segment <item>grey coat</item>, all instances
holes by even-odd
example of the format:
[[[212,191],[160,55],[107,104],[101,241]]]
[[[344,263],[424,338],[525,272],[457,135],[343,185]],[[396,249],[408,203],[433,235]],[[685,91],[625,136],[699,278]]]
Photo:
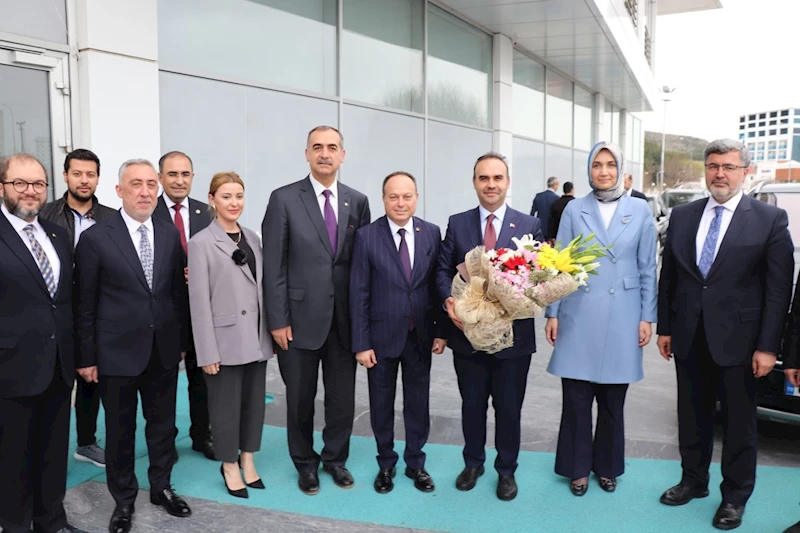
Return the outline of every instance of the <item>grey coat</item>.
[[[242,227],[243,235],[255,254],[257,279],[254,279],[248,265],[236,265],[231,256],[238,248],[237,244],[230,238],[215,219],[203,230],[190,239],[188,243],[189,292],[193,335],[197,357],[198,367],[216,363],[227,366],[240,365],[268,359],[273,355],[271,337],[268,331],[262,297],[262,249],[259,238],[253,231]]]

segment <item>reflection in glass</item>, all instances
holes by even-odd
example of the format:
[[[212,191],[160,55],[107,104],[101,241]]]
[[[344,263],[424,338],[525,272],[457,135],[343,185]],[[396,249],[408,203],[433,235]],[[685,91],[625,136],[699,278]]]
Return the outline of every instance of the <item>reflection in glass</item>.
[[[423,32],[424,1],[420,0],[394,0],[390,2],[377,2],[373,0],[343,0],[342,72],[343,96],[349,99],[420,113],[424,112],[423,87]]]
[[[573,86],[572,82],[548,69],[547,74],[546,119],[546,140],[550,143],[555,143],[566,146],[572,146],[573,106]]]
[[[589,150],[593,147],[592,138],[593,123],[592,120],[594,95],[588,91],[576,85],[575,87],[574,100],[575,105],[574,110],[574,147],[580,149]]]
[[[48,73],[44,71],[13,66],[0,65],[0,103],[0,159],[13,154],[23,152],[32,154],[43,163],[49,177],[53,177],[53,154],[51,128]]]
[[[486,128],[491,125],[492,71],[492,37],[437,7],[429,3],[428,32],[428,111],[430,115]]]
[[[545,176],[544,172],[545,150],[543,143],[528,140],[514,137],[512,147],[512,166],[511,189],[512,203],[514,208],[526,213],[530,212],[535,195],[545,188]]]
[[[573,183],[575,190],[575,196],[578,197],[586,195],[591,191],[591,187],[589,183],[588,170],[588,161],[589,153],[576,150],[573,153]]]
[[[513,57],[513,79],[512,92],[513,112],[512,132],[516,134],[536,139],[544,139],[545,80],[545,67],[521,53],[515,50]]]
[[[67,44],[66,0],[0,0],[0,32],[5,32],[57,43]]]
[[[162,69],[179,68],[200,73],[289,87],[319,93],[335,95],[337,91],[337,48],[336,44],[337,0],[158,0],[159,42],[159,62]]]
[[[562,184],[566,181],[573,181],[577,189],[580,190],[579,186],[579,182],[585,182],[587,178],[577,174],[575,180],[573,180],[573,151],[570,149],[549,145],[546,146],[545,173],[546,177],[556,176]]]

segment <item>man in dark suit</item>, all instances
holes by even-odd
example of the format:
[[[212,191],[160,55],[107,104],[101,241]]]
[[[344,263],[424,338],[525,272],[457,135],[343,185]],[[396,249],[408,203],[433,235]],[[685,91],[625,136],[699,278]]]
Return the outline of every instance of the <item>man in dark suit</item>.
[[[0,161],[0,181],[2,185],[2,215],[0,221],[0,291],[3,295],[3,304],[0,308],[0,525],[5,533],[28,533],[32,528],[41,533],[67,533],[80,531],[68,525],[63,503],[66,485],[71,390],[75,379],[72,298],[72,246],[66,231],[57,225],[37,217],[47,198],[47,174],[41,163],[30,154],[18,154]]]
[[[632,174],[628,173],[624,173],[624,187],[627,195],[632,197],[641,199],[646,201],[648,197],[641,192],[637,190],[633,189],[633,179]]]
[[[558,232],[562,214],[568,203],[574,199],[574,187],[572,182],[564,182],[563,189],[564,194],[551,206],[549,222],[548,220],[548,231],[545,236],[549,240],[555,240]]]
[[[211,217],[208,204],[189,197],[194,175],[192,162],[188,155],[176,150],[163,155],[159,161],[159,180],[164,192],[159,197],[153,217],[174,225],[178,229],[184,254],[188,252],[187,241],[210,224]],[[184,362],[187,376],[190,414],[191,422],[189,432],[193,450],[203,453],[209,460],[215,460],[214,447],[210,427],[208,408],[208,395],[202,369],[198,367],[190,321],[188,334],[189,346]],[[175,431],[177,437],[177,427]]]
[[[345,157],[342,137],[336,128],[320,125],[309,132],[305,154],[310,166],[310,176],[272,192],[262,225],[264,264],[264,289],[268,323],[278,348],[278,364],[286,387],[288,443],[290,454],[299,474],[298,486],[305,494],[316,494],[319,490],[318,468],[320,461],[338,486],[350,489],[354,480],[345,465],[349,453],[349,443],[353,425],[356,362],[350,343],[349,297],[350,267],[355,231],[371,222],[367,197],[337,181],[337,172]],[[324,447],[320,456],[313,448],[313,415],[320,362],[325,390],[325,427],[323,433]]]
[[[512,237],[521,237],[530,233],[537,242],[544,239],[539,220],[508,207],[504,201],[510,184],[507,165],[503,156],[494,152],[479,157],[474,167],[473,184],[479,199],[479,207],[450,217],[444,241],[441,246],[437,276],[438,290],[452,323],[448,323],[444,335],[453,351],[453,358],[462,400],[462,426],[465,442],[463,453],[466,466],[456,480],[458,490],[471,490],[484,472],[487,407],[491,396],[496,415],[495,445],[498,454],[494,465],[499,475],[496,494],[503,501],[513,500],[517,494],[517,485],[514,477],[520,445],[520,418],[532,353],[536,351],[534,319],[515,321],[513,328],[514,346],[493,354],[475,351],[462,332],[463,326],[454,312],[454,298],[450,296],[452,281],[467,252],[482,244],[489,250],[513,246]]]
[[[796,285],[790,314],[787,320],[783,344],[782,357],[783,366],[786,377],[793,386],[800,387],[800,291]],[[783,533],[800,533],[800,522],[798,522],[786,529]],[[800,281],[800,275],[796,281]]]
[[[386,215],[356,231],[353,255],[350,290],[350,314],[352,325],[352,347],[360,364],[368,369],[371,426],[377,443],[379,471],[374,483],[377,493],[386,493],[392,490],[398,454],[394,450],[394,408],[398,368],[402,364],[403,405],[406,439],[404,458],[406,464],[405,475],[413,480],[416,488],[424,492],[432,492],[435,484],[425,468],[426,456],[422,449],[427,440],[430,425],[429,404],[431,353],[442,354],[447,343],[438,334],[436,322],[441,320],[436,285],[436,269],[442,233],[437,226],[414,217],[418,198],[416,180],[406,172],[395,172],[384,179],[382,193]]]
[[[732,529],[739,526],[755,482],[757,440],[755,379],[767,375],[774,366],[781,344],[782,331],[791,296],[793,265],[793,246],[787,229],[788,221],[785,211],[743,195],[742,186],[750,159],[747,149],[737,141],[725,139],[711,142],[705,150],[706,184],[712,197],[676,207],[673,211],[663,254],[659,291],[658,344],[662,356],[668,361],[674,353],[678,384],[679,442],[683,473],[680,483],[662,494],[661,502],[667,505],[682,505],[708,494],[709,467],[713,448],[713,415],[717,398],[721,402],[725,433],[722,455],[722,501],[711,523],[719,529]]]
[[[62,198],[45,205],[40,213],[41,218],[55,223],[67,230],[72,244],[76,246],[81,234],[96,223],[115,215],[117,211],[99,203],[94,194],[100,178],[100,160],[94,153],[85,149],[78,149],[67,154],[64,164],[64,180],[67,185],[67,191]],[[96,432],[100,401],[100,396],[96,384],[78,378],[75,402],[75,411],[77,435],[77,447],[73,455],[76,460],[91,463],[99,467],[105,467],[105,452],[97,443]]]
[[[546,182],[547,186],[546,190],[537,194],[533,201],[530,215],[539,219],[542,230],[545,235],[548,233],[548,226],[551,208],[554,202],[558,200],[559,196],[556,191],[557,191],[559,184],[558,178],[554,177],[549,177]]]
[[[158,191],[157,175],[150,161],[137,159],[122,163],[117,191],[123,206],[119,214],[93,226],[83,234],[76,250],[75,265],[77,360],[80,375],[88,381],[98,382],[106,414],[106,451],[108,488],[116,503],[108,529],[115,533],[127,533],[130,528],[139,486],[134,471],[134,448],[138,399],[140,394],[146,423],[145,431],[150,465],[148,471],[151,503],[161,506],[171,515],[185,517],[191,514],[189,507],[169,486],[174,454],[174,434],[178,365],[186,350],[187,292],[184,276],[184,257],[178,232],[172,224],[152,218]]]

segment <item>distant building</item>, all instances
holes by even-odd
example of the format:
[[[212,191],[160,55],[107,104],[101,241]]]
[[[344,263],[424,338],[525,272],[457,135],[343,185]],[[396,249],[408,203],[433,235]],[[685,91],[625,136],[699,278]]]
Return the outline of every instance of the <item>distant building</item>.
[[[794,160],[800,160],[800,109],[784,109],[782,110],[754,113],[740,116],[739,127],[739,139],[746,144],[751,153],[752,159],[760,168],[771,168],[770,165],[761,165],[765,162],[774,162]]]

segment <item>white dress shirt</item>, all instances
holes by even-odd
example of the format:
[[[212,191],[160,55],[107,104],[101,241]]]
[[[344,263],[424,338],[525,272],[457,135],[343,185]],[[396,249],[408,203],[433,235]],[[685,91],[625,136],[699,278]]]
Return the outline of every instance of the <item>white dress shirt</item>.
[[[312,184],[324,221],[324,213],[325,197],[322,192],[327,189],[312,176],[309,177]],[[328,188],[331,192],[330,201],[337,223],[338,223],[338,178],[336,178],[331,186]]]
[[[409,254],[410,262],[413,268],[414,263],[415,241],[414,223],[413,218],[410,218],[404,226],[400,226],[387,217],[387,220],[394,239],[395,245],[398,251],[401,243],[401,238],[398,232],[401,228],[406,230],[405,238],[407,245]]]
[[[155,257],[154,231],[153,228],[152,217],[148,218],[144,223],[138,222],[128,215],[123,208],[120,211],[123,219],[126,225],[140,261],[142,260],[141,251],[141,234],[139,231],[140,226],[144,225],[147,229],[148,240],[149,240],[151,250],[153,253],[153,257]]]
[[[479,210],[481,223],[481,235],[482,239],[485,234],[487,219],[490,214],[496,215],[492,222],[495,232],[496,237],[498,241],[507,209],[507,205],[505,203],[493,212],[491,212],[482,206],[479,206]]]
[[[698,266],[700,261],[704,244],[712,222],[715,217],[715,212],[714,208],[720,205],[724,207],[714,254],[715,259],[731,221],[734,213],[742,198],[743,192],[741,191],[724,204],[719,204],[713,197],[709,197],[700,221],[696,237],[696,259]]]
[[[181,207],[180,211],[183,220],[184,230],[184,234],[188,240],[191,236],[190,229],[190,223],[189,202],[188,198],[184,198],[180,203]],[[176,210],[172,207],[177,204],[166,194],[161,194],[167,207],[174,225]]]
[[[0,209],[19,236],[36,261],[36,257],[33,252],[31,243],[27,233],[24,228],[32,224],[34,228],[33,235],[44,251],[51,266],[53,273],[55,286],[58,288],[60,273],[61,262],[57,252],[47,233],[40,224],[37,217],[32,222],[28,222],[10,213],[3,203]]]
[[[81,234],[89,228],[96,224],[96,219],[83,215],[71,208],[69,208],[72,212],[74,219],[74,247],[77,247]]]
[[[597,201],[600,212],[605,228],[608,229],[612,220],[614,216],[620,200],[618,200],[611,202],[601,202],[595,199]]]

